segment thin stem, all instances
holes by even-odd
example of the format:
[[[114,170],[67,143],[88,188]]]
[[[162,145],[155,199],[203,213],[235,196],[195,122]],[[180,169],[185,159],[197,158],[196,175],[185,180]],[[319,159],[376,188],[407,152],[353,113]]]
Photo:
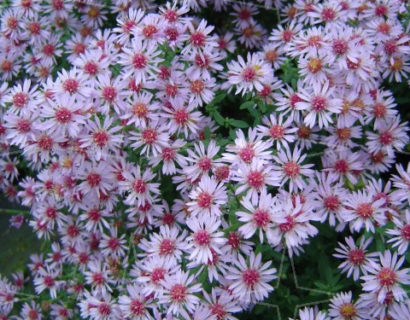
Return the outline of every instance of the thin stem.
[[[14,209],[0,208],[0,214],[4,214],[15,215],[20,214],[25,215],[29,215],[30,212],[26,210],[18,209]]]

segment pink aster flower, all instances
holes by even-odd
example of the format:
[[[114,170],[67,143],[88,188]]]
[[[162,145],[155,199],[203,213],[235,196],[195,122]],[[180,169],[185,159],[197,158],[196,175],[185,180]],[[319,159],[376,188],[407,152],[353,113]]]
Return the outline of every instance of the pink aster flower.
[[[377,292],[377,299],[380,303],[385,300],[387,294],[391,291],[395,300],[400,301],[407,299],[407,295],[405,291],[401,286],[410,284],[410,268],[399,269],[403,264],[405,257],[403,256],[398,259],[397,253],[392,254],[388,249],[383,253],[379,253],[380,264],[370,265],[367,269],[369,274],[361,277],[364,282],[362,287],[364,291],[371,292]]]
[[[223,205],[227,204],[227,196],[225,187],[222,183],[218,183],[215,179],[210,177],[206,175],[203,175],[196,188],[189,195],[192,201],[187,203],[187,205],[192,216],[196,217],[207,216],[221,216],[222,214],[221,209]]]
[[[352,301],[352,292],[350,291],[348,292],[342,292],[337,294],[330,300],[329,311],[329,315],[335,320],[346,320],[344,319],[359,320],[366,319],[367,315],[367,311],[363,303],[357,302]]]
[[[233,282],[229,285],[229,290],[232,290],[232,294],[240,301],[247,303],[254,303],[262,300],[268,296],[269,292],[273,291],[273,287],[268,283],[277,278],[275,268],[270,268],[271,261],[262,264],[262,256],[260,253],[256,255],[252,252],[249,259],[245,260],[242,255],[238,255],[238,259],[233,261],[233,265],[229,269],[225,277]]]
[[[367,275],[367,266],[370,265],[375,264],[375,257],[377,257],[377,252],[369,253],[365,250],[371,243],[373,239],[371,237],[366,240],[365,237],[361,237],[359,245],[356,245],[354,239],[350,236],[345,238],[346,245],[338,242],[340,248],[335,248],[336,252],[333,256],[339,259],[345,260],[338,266],[342,273],[347,273],[347,277],[350,279],[351,275],[356,282],[362,274]]]

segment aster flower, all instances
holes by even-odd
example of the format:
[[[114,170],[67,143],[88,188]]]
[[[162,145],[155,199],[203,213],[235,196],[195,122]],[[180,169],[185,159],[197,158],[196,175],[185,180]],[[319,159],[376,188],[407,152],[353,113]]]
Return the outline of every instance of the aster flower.
[[[273,113],[268,117],[264,117],[262,120],[263,126],[258,126],[257,129],[264,137],[266,137],[276,145],[276,149],[280,150],[282,146],[283,147],[288,147],[290,142],[291,143],[295,141],[295,137],[294,133],[298,130],[294,126],[292,117],[288,117],[285,121],[283,116],[284,115],[280,113],[278,117]]]
[[[320,311],[317,310],[317,309],[305,307],[304,309],[300,309],[299,312],[299,319],[296,320],[329,320],[329,319],[324,312]],[[290,318],[289,318],[289,320],[295,320]]]
[[[259,55],[253,54],[248,53],[246,62],[241,56],[238,56],[238,61],[232,61],[228,66],[228,70],[227,77],[229,84],[237,86],[236,94],[242,93],[242,95],[255,89],[259,91],[263,89],[263,83],[269,83],[273,81],[273,72],[271,67],[265,62],[261,59]]]
[[[343,320],[347,319],[356,320],[366,319],[367,315],[366,309],[360,302],[356,302],[352,301],[352,294],[349,290],[349,292],[342,292],[335,295],[330,301],[330,305],[329,314],[332,319],[337,320]]]
[[[127,285],[127,295],[120,295],[118,301],[120,310],[122,311],[122,314],[131,320],[154,320],[149,311],[155,309],[155,307],[152,303],[152,299],[146,298],[142,291],[142,287],[134,284],[135,285]]]
[[[361,236],[359,245],[356,245],[354,239],[350,236],[345,238],[346,245],[338,242],[340,248],[335,248],[336,252],[333,256],[339,259],[344,259],[345,261],[341,263],[338,267],[342,273],[347,273],[347,277],[351,277],[353,274],[353,278],[356,282],[358,280],[361,274],[367,274],[367,266],[372,265],[376,263],[375,258],[377,256],[377,252],[369,253],[366,252],[366,248],[372,243],[373,238],[364,239],[366,238]]]
[[[226,190],[223,184],[218,182],[206,175],[203,175],[196,188],[189,195],[192,200],[193,201],[186,203],[192,216],[197,217],[208,216],[222,216],[221,207],[227,203],[227,197]]]
[[[398,258],[396,251],[393,255],[388,249],[383,253],[379,253],[380,264],[375,264],[367,267],[368,275],[363,276],[360,278],[364,281],[363,286],[363,290],[369,292],[377,291],[377,299],[380,303],[385,299],[387,294],[391,291],[395,300],[400,301],[407,299],[407,295],[403,288],[401,288],[400,283],[405,285],[410,283],[410,269],[407,268],[399,270],[404,261],[404,257]]]
[[[270,268],[271,261],[262,264],[262,257],[260,253],[256,255],[252,252],[248,260],[246,260],[239,254],[237,260],[233,260],[233,266],[229,268],[229,272],[224,276],[228,279],[234,281],[229,285],[229,290],[232,290],[232,294],[240,301],[247,303],[254,303],[262,300],[268,296],[269,292],[273,291],[273,287],[268,283],[277,278],[275,268]]]
[[[392,247],[394,248],[397,247],[398,254],[404,254],[407,250],[408,245],[410,241],[410,211],[406,209],[404,217],[393,217],[394,229],[387,229],[386,233],[392,238],[387,241],[389,243],[393,243]]]

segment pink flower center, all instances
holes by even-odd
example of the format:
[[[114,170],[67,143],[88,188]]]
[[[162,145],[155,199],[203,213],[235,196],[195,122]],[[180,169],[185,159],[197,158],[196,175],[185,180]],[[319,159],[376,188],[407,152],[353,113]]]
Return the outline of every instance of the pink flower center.
[[[205,230],[198,230],[194,235],[194,239],[197,244],[201,246],[205,246],[209,245],[210,241],[210,237],[207,231]]]
[[[404,226],[401,230],[401,234],[404,239],[410,242],[410,224],[408,224]]]
[[[248,175],[247,178],[249,186],[252,188],[258,189],[264,185],[264,176],[262,172],[258,171],[251,170]]]
[[[162,217],[162,222],[166,225],[170,225],[174,224],[175,220],[175,219],[174,215],[170,212],[166,213],[164,213]]]
[[[215,176],[218,181],[221,181],[227,179],[229,176],[230,171],[229,166],[225,165],[224,165],[216,168],[215,172]]]
[[[334,165],[334,168],[338,173],[345,174],[348,172],[349,166],[346,160],[340,159],[342,160],[337,160]]]
[[[380,17],[381,16],[385,16],[387,14],[388,10],[386,6],[382,4],[378,5],[375,9],[375,14]]]
[[[55,117],[58,122],[63,124],[66,123],[67,123],[71,120],[72,116],[72,112],[66,108],[65,107],[61,107],[55,111]]]
[[[109,304],[105,303],[101,303],[98,307],[98,310],[99,314],[103,316],[107,316],[111,314],[111,308]]]
[[[40,34],[41,29],[41,25],[37,22],[31,22],[30,24],[29,22],[28,28],[31,33],[31,34],[36,35]]]
[[[79,234],[79,230],[75,225],[71,225],[67,227],[67,234],[70,236],[68,237],[74,238],[78,236]]]
[[[247,20],[251,17],[251,13],[250,11],[246,9],[241,9],[243,10],[239,11],[238,15],[239,19],[243,20]]]
[[[296,103],[300,102],[303,100],[295,93],[293,94],[289,97],[289,99],[290,105],[293,110],[296,106]]]
[[[119,245],[120,243],[118,239],[119,238],[113,237],[108,240],[107,245],[111,250],[115,250],[119,248]]]
[[[248,287],[252,289],[253,289],[255,285],[259,282],[260,278],[260,275],[258,271],[254,269],[248,269],[243,272],[242,277],[243,281],[246,285]]]
[[[135,299],[133,299],[130,304],[130,310],[133,315],[140,315],[140,316],[144,315],[145,311],[145,305],[142,301]]]
[[[256,209],[253,214],[253,220],[257,227],[262,228],[266,227],[269,224],[270,220],[270,216],[268,211],[263,209]]]
[[[277,125],[273,125],[269,130],[269,133],[272,138],[275,139],[279,140],[279,139],[283,138],[283,137],[285,133],[285,129],[282,125],[276,124]]]
[[[250,163],[253,158],[255,154],[254,150],[253,150],[252,146],[248,145],[247,146],[241,149],[239,153],[240,158],[245,162],[248,163]]]
[[[156,284],[157,283],[162,280],[163,280],[166,272],[166,270],[160,267],[158,267],[153,270],[150,277],[152,282]]]
[[[396,281],[396,276],[394,270],[393,270],[390,268],[384,267],[386,268],[382,268],[377,275],[377,278],[379,282],[382,286],[392,286]]]
[[[62,10],[64,7],[64,1],[62,0],[52,0],[52,6],[55,10],[59,11],[57,10]]]
[[[168,21],[172,23],[173,22],[174,22],[178,19],[178,15],[177,14],[174,10],[169,9],[167,10],[163,13],[164,18],[168,20]]]
[[[153,25],[148,25],[144,27],[142,31],[143,35],[147,38],[152,38],[154,34],[158,32],[158,29]]]
[[[238,233],[234,232],[230,232],[228,236],[228,242],[227,240],[228,245],[229,245],[234,249],[238,249],[240,245],[240,238]]]
[[[196,32],[192,34],[190,38],[190,43],[194,46],[198,47],[202,47],[205,45],[205,41],[206,37],[202,32]]]
[[[215,303],[210,306],[211,312],[211,314],[217,316],[217,319],[220,320],[224,319],[227,313],[225,309],[221,304]]]
[[[133,58],[133,65],[135,69],[141,69],[145,68],[147,64],[147,60],[144,54],[140,53],[136,53]]]
[[[335,19],[336,13],[332,8],[324,8],[321,13],[322,19],[324,21],[330,21]]]
[[[387,131],[383,132],[379,135],[379,140],[382,145],[389,145],[393,142],[394,138],[391,132]]]
[[[201,171],[205,172],[210,170],[212,166],[212,164],[211,159],[205,156],[201,158],[200,158],[198,162],[198,166],[201,170]]]
[[[381,103],[376,103],[373,107],[373,113],[376,118],[383,118],[386,114],[387,113],[387,109],[385,105]]]
[[[163,239],[160,244],[160,249],[159,247],[160,254],[161,256],[171,254],[173,253],[175,249],[175,245],[173,241],[170,239]]]
[[[146,128],[148,129],[143,130],[142,135],[142,137],[145,143],[149,144],[153,144],[157,139],[158,134],[156,130],[151,128]]]
[[[33,309],[30,309],[30,310],[27,315],[30,320],[37,320],[39,317],[38,318],[38,314],[37,310]]]
[[[171,299],[175,302],[180,303],[184,302],[187,294],[187,290],[185,286],[181,284],[176,284],[172,286],[170,290],[170,295]]]
[[[30,131],[31,127],[31,123],[26,119],[18,119],[16,126],[17,130],[22,133],[26,133]]]
[[[354,249],[348,252],[348,260],[353,264],[357,266],[361,265],[364,262],[365,258],[365,254],[363,250],[361,249]]]
[[[63,89],[68,92],[72,94],[73,93],[77,92],[79,85],[78,81],[74,79],[70,78],[71,79],[66,79],[63,83]]]
[[[49,276],[51,275],[46,275],[43,280],[45,286],[49,288],[53,287],[55,282],[53,278],[54,277]]]
[[[290,42],[294,34],[292,30],[288,29],[287,29],[282,32],[282,40],[285,42]]]
[[[342,55],[346,53],[348,48],[348,44],[346,40],[342,39],[335,39],[332,44],[333,52],[338,55]]]
[[[295,162],[294,161],[290,161],[290,162],[285,163],[283,167],[283,170],[286,176],[290,178],[294,178],[299,175],[300,170],[300,166]]]
[[[212,201],[212,196],[207,192],[200,192],[197,199],[198,206],[201,208],[210,208]]]
[[[336,131],[337,136],[339,140],[344,141],[346,141],[350,139],[351,135],[351,129],[347,127],[343,128],[338,128]]]
[[[117,92],[115,88],[113,87],[105,87],[104,89],[103,87],[102,94],[103,98],[108,101],[111,102],[114,100],[117,95]]]
[[[94,173],[89,173],[86,179],[87,179],[88,184],[92,187],[95,187],[99,185],[101,181],[101,177],[100,174],[93,172]]]
[[[340,204],[339,199],[338,197],[334,195],[331,195],[323,199],[324,202],[324,205],[326,209],[333,212],[337,210],[338,209]]]
[[[91,209],[88,213],[88,217],[91,221],[95,222],[99,220],[100,218],[100,214],[98,209]]]
[[[250,67],[246,67],[242,72],[242,78],[247,82],[252,82],[256,77],[256,72],[254,68]]]
[[[174,119],[178,125],[183,125],[187,123],[189,118],[189,113],[183,108],[175,110],[174,114]]]
[[[165,89],[165,93],[170,97],[175,97],[177,95],[178,91],[178,87],[175,85],[169,83],[169,84],[166,85]]]
[[[202,54],[202,57],[200,54],[196,54],[195,59],[195,63],[198,67],[203,68],[208,68],[208,67],[210,63],[208,56],[206,54]]]
[[[102,147],[106,145],[109,139],[109,137],[106,131],[98,131],[94,133],[93,134],[93,140],[96,145],[100,147]]]
[[[356,211],[359,216],[366,219],[371,217],[373,214],[373,209],[371,204],[367,203],[362,203],[358,205]]]
[[[50,44],[47,44],[43,46],[43,53],[47,56],[52,56],[54,53],[55,49],[54,45]]]
[[[357,60],[357,62],[355,62],[347,58],[346,60],[348,68],[351,70],[355,70],[359,68],[361,61],[361,59],[360,58],[356,58]]]
[[[52,207],[48,207],[46,210],[45,215],[46,213],[47,218],[48,218],[52,220],[56,218],[57,216],[57,211]]]
[[[191,82],[190,88],[192,92],[196,94],[200,94],[204,89],[205,86],[203,81],[201,80],[195,80]]]
[[[25,106],[28,102],[29,99],[27,94],[23,92],[18,92],[20,93],[16,93],[13,97],[13,105],[19,108],[21,108]]]
[[[164,161],[172,161],[175,157],[175,153],[173,149],[168,147],[165,147],[162,151],[162,157]]]
[[[280,227],[281,232],[285,233],[290,231],[294,228],[295,224],[295,223],[294,219],[290,216],[286,216],[286,222],[279,224],[279,229]]]
[[[136,179],[133,184],[133,189],[136,193],[141,194],[145,193],[147,189],[147,186],[145,181],[141,179]]]
[[[96,75],[98,71],[98,65],[95,63],[91,61],[88,61],[84,66],[84,72],[90,75]]]
[[[325,97],[321,96],[317,96],[313,97],[311,104],[312,105],[312,109],[316,112],[320,112],[326,109],[327,105],[327,100]]]

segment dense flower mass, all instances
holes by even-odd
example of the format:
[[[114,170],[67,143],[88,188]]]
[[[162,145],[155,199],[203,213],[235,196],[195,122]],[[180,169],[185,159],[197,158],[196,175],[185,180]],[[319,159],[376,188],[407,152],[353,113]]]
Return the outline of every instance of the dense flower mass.
[[[324,287],[331,295],[326,306],[296,310],[300,320],[336,320],[410,319],[410,275],[408,250],[410,239],[410,166],[404,166],[398,156],[409,153],[409,127],[396,104],[409,99],[394,96],[393,86],[409,86],[410,18],[408,3],[402,0],[319,0],[273,1],[187,0],[167,2],[150,0],[5,0],[0,5],[0,190],[10,201],[27,207],[27,215],[14,215],[9,224],[18,229],[26,221],[43,244],[41,253],[31,255],[27,270],[0,277],[0,320],[82,319],[109,320],[195,319],[234,320],[267,299],[277,305],[272,295],[286,275],[282,275],[282,261],[273,258],[284,249],[290,258],[302,257],[315,237],[324,243],[334,241],[334,249],[318,266],[333,258],[335,269],[325,276],[329,282],[336,273],[347,283],[353,277],[355,290],[338,285]]]

